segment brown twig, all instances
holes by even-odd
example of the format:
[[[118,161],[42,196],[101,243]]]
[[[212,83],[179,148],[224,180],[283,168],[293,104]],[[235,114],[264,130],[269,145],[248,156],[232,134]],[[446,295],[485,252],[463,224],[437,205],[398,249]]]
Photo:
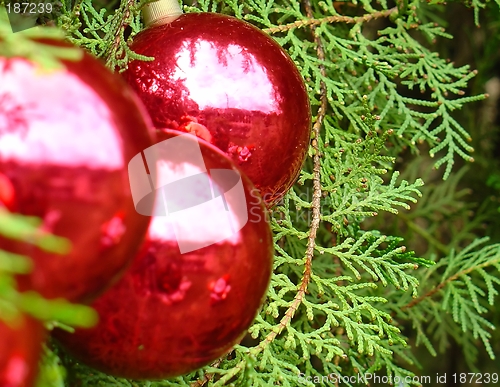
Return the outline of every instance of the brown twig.
[[[202,378],[197,380],[194,382],[190,384],[190,387],[202,387],[214,377],[214,374],[209,373],[205,373]],[[217,368],[220,364],[222,361],[224,357],[222,357],[211,364],[211,367]]]
[[[318,216],[318,222],[317,227],[319,227],[319,218],[320,214],[319,207],[319,199],[321,196],[320,171],[320,154],[317,142],[320,134],[320,130],[326,113],[327,105],[327,94],[326,85],[323,80],[320,82],[321,104],[318,111],[317,120],[313,128],[314,137],[312,143],[315,153],[314,157],[313,180],[314,189],[313,200],[313,221],[315,220],[314,211],[317,210]],[[323,63],[325,60],[325,53],[320,36],[316,32],[316,23],[312,23],[310,27],[313,34],[317,52],[318,59]],[[311,20],[314,20],[312,8],[310,0],[304,0],[303,4],[305,8],[307,17]],[[325,79],[327,76],[325,66],[321,64],[319,67],[321,76]],[[340,276],[339,270],[341,270],[340,260],[337,256],[333,259],[337,265],[337,274]],[[318,191],[318,208],[315,208],[314,204],[315,195]],[[340,360],[340,359],[337,355],[334,361],[337,366]],[[339,386],[338,381],[335,381],[335,387]],[[335,243],[335,238],[332,236],[332,242]],[[331,228],[330,230],[333,235],[333,231]]]
[[[119,51],[120,47],[121,39],[125,30],[130,23],[130,10],[135,4],[136,0],[128,0],[126,4],[123,7],[121,14],[121,19],[117,28],[114,35],[114,41],[110,48],[104,54],[104,58],[107,66],[111,68],[114,59],[119,59]]]
[[[308,19],[295,21],[295,22],[274,27],[264,29],[262,30],[268,34],[272,34],[287,31],[294,28],[303,28],[307,26],[313,28],[319,25],[327,23],[341,23],[352,24],[363,23],[380,18],[387,17],[398,11],[397,6],[388,10],[379,11],[361,16],[355,17],[336,15],[329,16],[318,19],[314,19],[312,13],[308,15]]]
[[[312,261],[316,244],[316,238],[319,227],[321,214],[320,212],[321,188],[320,174],[321,170],[321,156],[318,144],[318,139],[320,135],[320,130],[326,113],[327,105],[327,100],[326,85],[321,81],[321,104],[317,114],[317,119],[312,128],[313,138],[311,142],[314,151],[313,160],[313,188],[312,211],[312,216],[305,257],[304,272],[299,288],[292,302],[278,326],[278,329],[273,329],[268,335],[255,349],[259,352],[275,339],[291,321],[303,299],[310,281],[312,269]],[[321,41],[319,37],[315,35],[314,38],[317,48],[317,55],[320,60],[324,62],[325,56]],[[309,0],[305,0],[304,4],[309,18],[312,13],[312,9]],[[326,77],[326,69],[321,64],[320,69],[321,74]],[[315,27],[311,24],[311,29],[314,35]]]

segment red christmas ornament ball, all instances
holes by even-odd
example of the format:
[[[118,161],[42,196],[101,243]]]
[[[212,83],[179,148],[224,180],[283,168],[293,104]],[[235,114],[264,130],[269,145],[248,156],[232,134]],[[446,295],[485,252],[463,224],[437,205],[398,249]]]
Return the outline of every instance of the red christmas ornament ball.
[[[111,375],[136,379],[161,379],[185,374],[207,364],[223,355],[240,340],[255,317],[264,299],[272,270],[273,243],[262,200],[251,183],[222,152],[204,141],[198,142],[195,136],[167,130],[160,135],[160,141],[175,139],[170,148],[165,148],[156,165],[161,186],[166,187],[157,198],[166,197],[165,203],[158,199],[155,206],[156,214],[149,227],[146,239],[131,268],[120,281],[92,304],[100,316],[99,324],[91,329],[79,329],[73,334],[61,330],[53,332],[64,348],[78,360]],[[168,216],[160,215],[168,210]]]
[[[5,207],[8,209],[11,209],[13,204],[14,198],[14,189],[10,181],[7,177],[0,173],[0,208]]]
[[[144,103],[150,114],[156,127],[161,128],[166,127],[195,134],[216,146],[232,158],[241,168],[260,191],[268,205],[276,203],[295,182],[305,158],[310,136],[311,115],[309,101],[303,80],[291,58],[275,41],[251,24],[226,15],[210,13],[192,13],[182,15],[171,23],[146,29],[135,37],[131,49],[139,54],[154,57],[154,61],[133,61],[123,75]]]
[[[38,368],[38,362],[41,350],[41,345],[45,337],[45,331],[41,323],[33,319],[26,316],[22,316],[17,320],[7,323],[0,320],[0,386],[5,387],[31,387],[34,383]]]
[[[10,211],[43,219],[39,233],[51,233],[68,239],[71,243],[71,252],[66,255],[51,254],[27,243],[16,242],[4,238],[0,239],[0,248],[32,257],[34,268],[33,273],[17,278],[21,290],[33,289],[48,298],[64,297],[72,301],[85,301],[94,297],[122,273],[135,254],[147,229],[149,218],[138,214],[134,208],[128,180],[127,167],[129,160],[138,153],[152,144],[150,120],[140,102],[123,80],[109,72],[99,61],[84,53],[80,61],[64,61],[65,68],[47,71],[22,58],[0,58],[0,200]],[[59,42],[44,41],[49,46],[70,46]]]

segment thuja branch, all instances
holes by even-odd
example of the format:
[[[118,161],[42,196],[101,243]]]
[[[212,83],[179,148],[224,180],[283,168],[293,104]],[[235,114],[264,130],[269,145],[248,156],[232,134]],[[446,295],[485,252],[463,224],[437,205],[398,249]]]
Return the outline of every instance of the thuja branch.
[[[82,25],[80,19],[82,4],[83,0],[76,0],[73,5],[71,9],[65,14],[60,17],[57,22],[58,27],[65,31],[67,35],[66,37],[70,42],[74,43],[78,43],[72,36]],[[71,5],[66,5],[69,7]]]
[[[326,112],[327,106],[327,94],[325,82],[321,81],[321,104],[318,110],[316,121],[313,126],[311,145],[313,149],[313,183],[312,216],[305,257],[304,271],[300,286],[290,306],[278,326],[279,328],[272,331],[267,336],[254,350],[257,354],[276,338],[291,321],[302,301],[304,297],[311,278],[312,260],[316,244],[316,238],[320,223],[321,211],[320,213],[321,199],[321,181],[320,177],[321,171],[321,155],[318,144],[321,129]],[[315,27],[311,24],[311,29],[314,35],[318,59],[325,61],[325,55],[321,40],[315,33]],[[304,5],[308,16],[312,15],[312,9],[309,0],[305,0]],[[324,66],[320,65],[320,70],[323,77],[326,77],[326,72]]]
[[[205,373],[202,378],[201,378],[190,384],[190,387],[201,387],[203,386],[208,382],[213,379],[214,375],[213,373]],[[211,367],[216,368],[221,364],[224,358],[225,357],[222,357],[210,365]]]
[[[117,28],[114,32],[114,39],[113,43],[104,53],[104,58],[108,67],[113,68],[114,61],[122,59],[124,55],[122,43],[122,40],[125,29],[127,28],[131,21],[131,14],[130,10],[135,4],[135,0],[127,0],[120,8],[118,24]]]
[[[388,10],[374,12],[370,14],[366,14],[362,16],[354,17],[334,15],[318,19],[312,18],[312,11],[306,20],[299,20],[292,23],[286,24],[279,26],[263,29],[264,32],[271,34],[287,31],[296,28],[303,28],[308,26],[312,28],[318,25],[324,24],[339,23],[353,24],[364,23],[376,19],[386,17],[398,12],[397,6]]]
[[[313,126],[311,145],[313,149],[313,182],[312,215],[305,257],[304,271],[300,286],[290,306],[276,329],[270,332],[266,338],[254,349],[254,353],[258,353],[276,338],[291,321],[302,301],[304,297],[311,278],[312,260],[316,244],[316,238],[320,223],[321,214],[320,210],[321,202],[321,155],[318,144],[321,129],[327,108],[327,92],[325,83],[322,80],[320,89],[321,93],[321,104],[318,110],[316,121]],[[315,26],[311,24],[311,29],[314,35],[318,59],[325,61],[325,55],[321,40],[315,33]],[[304,5],[308,16],[312,15],[312,9],[309,0],[305,0]],[[326,78],[326,72],[325,67],[321,64],[320,69],[322,76]]]
[[[327,105],[327,88],[325,83],[323,80],[320,82],[321,102],[316,121],[313,128],[313,133],[314,137],[312,141],[312,145],[315,153],[314,154],[313,184],[314,190],[313,201],[313,221],[315,220],[316,210],[318,217],[316,226],[319,227],[319,218],[321,215],[319,208],[321,195],[320,170],[320,154],[317,141],[319,137],[322,124],[326,113]],[[316,32],[316,25],[312,24],[310,27],[313,34],[316,47],[317,57],[323,64],[325,60],[325,53],[320,36]],[[304,5],[307,17],[312,21],[313,15],[312,8],[310,0],[304,0]],[[322,63],[319,67],[322,78],[326,80],[327,76],[325,67]],[[335,260],[337,265],[337,270],[340,270],[340,259],[336,255]],[[339,356],[336,356],[334,361],[337,366],[339,361]],[[338,387],[338,379],[335,382],[335,387]],[[308,244],[308,249],[311,247],[311,243]],[[339,331],[343,330],[339,327]],[[340,273],[337,274],[340,278]],[[312,251],[311,253],[311,260],[312,258]],[[341,334],[344,332],[337,332]],[[314,196],[316,193],[318,196]],[[316,235],[317,227],[316,229],[315,234]]]
[[[497,259],[480,264],[463,270],[455,274],[444,281],[434,288],[429,291],[424,295],[420,296],[420,297],[413,300],[406,305],[401,308],[401,312],[402,311],[409,309],[415,306],[425,300],[433,296],[442,289],[449,283],[456,280],[462,276],[467,275],[474,271],[482,269],[500,263],[500,258]]]

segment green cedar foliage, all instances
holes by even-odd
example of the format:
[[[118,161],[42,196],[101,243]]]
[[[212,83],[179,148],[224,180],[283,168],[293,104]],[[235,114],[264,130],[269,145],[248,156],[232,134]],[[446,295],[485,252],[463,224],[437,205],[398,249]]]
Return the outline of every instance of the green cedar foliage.
[[[61,354],[66,370],[60,366],[57,354],[47,350],[42,366],[44,387],[77,384],[83,386],[314,386],[313,378],[333,374],[356,377],[375,373],[395,377],[429,375],[432,365],[424,359],[445,354],[452,348],[462,348],[465,370],[478,370],[478,359],[493,358],[497,349],[491,340],[499,317],[491,311],[499,291],[500,246],[496,197],[500,185],[497,161],[492,161],[494,121],[481,118],[487,106],[483,87],[499,59],[499,2],[468,1],[450,5],[441,0],[370,1],[292,0],[204,0],[184,2],[184,12],[219,12],[239,17],[265,30],[289,52],[306,81],[313,110],[310,153],[297,184],[273,210],[270,218],[275,244],[274,273],[266,302],[246,337],[230,354],[197,372],[168,381],[136,382],[114,378],[86,368]],[[88,50],[114,71],[122,71],[130,60],[153,60],[133,53],[127,45],[141,29],[140,9],[148,0],[61,0],[53,13],[37,20],[53,28],[36,28],[12,35],[6,18],[0,12],[0,56],[23,56],[49,66],[57,65],[57,58],[78,55],[72,50],[54,50],[33,41],[34,37],[61,36],[62,30],[70,41]],[[446,28],[458,33],[461,22],[478,32],[481,19],[485,24],[482,43],[471,49],[470,61],[458,65],[446,58],[458,55],[450,47],[462,50],[474,37],[472,31],[459,43]],[[0,232],[22,238],[32,228],[32,221],[3,213]],[[1,253],[0,274],[7,278],[11,293],[15,289],[10,273],[27,269],[28,259]],[[50,316],[37,314],[37,305],[47,305],[41,298],[19,301],[25,296],[17,294],[12,306],[46,320],[64,318],[56,307]],[[77,324],[78,307],[72,306],[73,316],[62,323]],[[470,21],[455,20],[448,11],[467,15]],[[473,146],[479,149],[474,168]],[[470,62],[485,72],[472,70]],[[6,296],[0,292],[0,308]]]

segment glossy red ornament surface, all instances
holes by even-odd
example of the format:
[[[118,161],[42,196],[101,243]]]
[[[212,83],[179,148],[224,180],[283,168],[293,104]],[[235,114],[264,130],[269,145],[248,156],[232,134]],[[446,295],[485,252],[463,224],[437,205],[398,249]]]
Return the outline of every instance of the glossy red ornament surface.
[[[184,190],[170,192],[179,195],[166,205],[170,211],[183,207],[185,202],[205,203],[180,212],[180,216],[173,222],[167,217],[155,216],[150,225],[146,239],[131,268],[119,282],[92,304],[100,316],[100,323],[92,329],[79,329],[73,334],[61,331],[53,332],[66,350],[78,360],[111,375],[139,379],[160,379],[184,374],[207,364],[223,355],[240,340],[256,315],[265,296],[272,270],[273,243],[262,200],[248,178],[241,174],[242,201],[229,200],[235,191],[228,191],[228,183],[219,184],[216,178],[216,171],[235,171],[234,165],[222,152],[202,141],[201,153],[215,191],[225,192],[228,209],[218,212],[205,206],[212,197],[201,189],[202,181],[184,185]],[[199,172],[195,164],[178,158],[178,160],[159,168],[159,179],[163,181],[179,181],[181,174],[192,175]],[[220,219],[227,216],[244,227],[221,240],[213,236],[228,225]],[[169,130],[160,136],[160,140],[171,139],[177,135]],[[191,141],[196,143],[196,137],[185,134]],[[157,201],[156,210],[161,209]]]
[[[132,199],[128,181],[127,164],[134,155],[152,144],[152,133],[150,121],[139,100],[121,78],[111,73],[95,59],[86,54],[81,61],[64,62],[67,69],[44,71],[21,58],[0,59],[0,202],[11,211],[43,219],[40,232],[49,232],[69,239],[72,245],[69,255],[49,254],[28,244],[0,238],[0,248],[29,256],[33,259],[35,267],[32,274],[18,277],[20,290],[34,289],[48,298],[63,297],[73,301],[86,301],[98,294],[123,272],[139,248],[150,219],[136,213]]]
[[[10,181],[7,177],[0,173],[0,207],[5,207],[8,209],[12,209],[13,201],[14,203],[14,189]]]
[[[45,337],[45,332],[41,323],[28,317],[22,317],[8,325],[0,319],[0,387],[29,387],[33,386],[37,372],[38,366],[38,362],[41,350],[41,344]]]
[[[269,205],[277,202],[294,183],[300,171],[309,144],[311,115],[307,92],[301,76],[290,57],[275,41],[252,25],[229,16],[211,13],[193,13],[183,15],[170,24],[146,29],[135,37],[131,49],[137,53],[156,58],[152,62],[133,61],[123,75],[145,104],[157,128],[169,128],[193,133],[216,146],[231,157],[242,169],[253,182]]]

